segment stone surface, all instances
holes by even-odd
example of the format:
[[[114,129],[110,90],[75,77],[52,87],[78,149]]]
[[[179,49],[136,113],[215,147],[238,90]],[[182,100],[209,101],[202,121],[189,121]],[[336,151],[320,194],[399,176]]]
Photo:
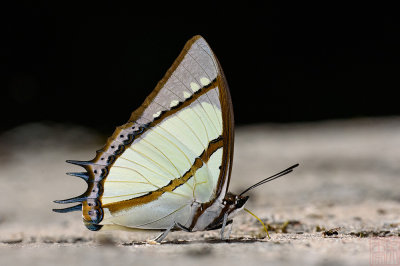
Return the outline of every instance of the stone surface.
[[[106,137],[81,127],[47,124],[28,124],[0,135],[0,265],[117,265],[159,263],[166,265],[193,265],[209,263],[223,265],[265,265],[269,263],[276,265],[368,265],[373,257],[371,250],[377,241],[391,241],[400,245],[400,118],[396,118],[362,119],[282,125],[257,125],[237,128],[234,164],[230,190],[237,193],[254,183],[295,163],[301,164],[293,173],[251,191],[247,207],[261,218],[269,228],[271,239],[266,238],[261,226],[256,219],[244,212],[234,220],[230,241],[219,241],[219,231],[193,233],[175,232],[170,234],[162,245],[151,245],[146,240],[153,238],[157,232],[128,232],[120,231],[90,232],[83,226],[80,213],[58,214],[50,210],[59,206],[51,201],[76,196],[85,191],[85,182],[64,173],[79,170],[76,166],[65,164],[66,159],[88,160],[94,157],[96,151],[105,141]]]

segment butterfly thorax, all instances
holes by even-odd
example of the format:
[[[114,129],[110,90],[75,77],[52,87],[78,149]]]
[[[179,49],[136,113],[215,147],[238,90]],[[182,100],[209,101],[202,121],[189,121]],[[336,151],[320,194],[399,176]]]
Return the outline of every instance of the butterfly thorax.
[[[217,198],[214,202],[210,202],[204,203],[200,205],[190,227],[191,231],[212,230],[217,229],[221,227],[224,221],[225,215],[228,221],[234,217],[239,211],[243,209],[245,204],[249,197],[247,196],[236,195],[232,193],[228,192],[224,198]]]

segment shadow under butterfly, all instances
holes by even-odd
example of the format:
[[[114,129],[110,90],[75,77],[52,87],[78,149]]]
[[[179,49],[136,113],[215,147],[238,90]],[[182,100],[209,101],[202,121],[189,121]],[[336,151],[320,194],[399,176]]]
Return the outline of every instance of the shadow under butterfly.
[[[228,85],[219,62],[206,41],[200,36],[195,36],[187,42],[182,51],[169,70],[139,108],[133,112],[128,122],[117,128],[106,144],[91,161],[66,161],[83,167],[87,172],[71,173],[67,174],[83,178],[89,185],[85,193],[75,198],[54,201],[63,204],[79,202],[79,204],[68,208],[52,210],[61,213],[76,211],[82,211],[84,224],[91,230],[96,231],[107,225],[115,225],[129,228],[164,231],[154,240],[160,243],[171,230],[183,230],[188,232],[221,229],[221,239],[224,239],[224,230],[226,225],[232,223],[233,216],[243,208],[249,197],[243,194],[254,188],[291,172],[298,164],[294,165],[283,171],[253,185],[238,195],[228,192],[231,173],[234,145],[234,126],[233,109]]]

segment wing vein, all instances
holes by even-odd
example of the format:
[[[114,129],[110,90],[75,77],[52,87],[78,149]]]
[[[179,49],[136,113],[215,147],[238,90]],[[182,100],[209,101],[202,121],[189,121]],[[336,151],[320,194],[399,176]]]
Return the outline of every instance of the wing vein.
[[[144,141],[146,143],[150,145],[160,152],[170,163],[175,169],[177,172],[180,178],[182,176],[182,172],[181,174],[180,172],[174,163],[170,160],[168,156],[164,155],[166,154],[164,153],[154,145],[153,144],[149,142],[144,139],[141,140]],[[185,184],[191,189],[194,189],[186,182]]]
[[[207,136],[207,142],[211,141],[210,140],[209,135],[208,137],[208,132],[206,128],[203,120],[200,116],[195,109],[191,110],[194,112],[199,119],[203,125],[205,132]],[[177,94],[168,88],[165,88],[168,90],[176,96],[182,101],[184,101],[184,99],[183,99]],[[195,99],[199,102],[200,107],[204,110],[205,113],[208,117],[208,115],[204,108],[198,100],[199,99]],[[214,128],[215,127],[211,120],[210,121]],[[218,132],[217,133],[218,135]]]
[[[161,187],[157,186],[151,182],[141,173],[135,169],[129,167],[119,166],[115,166],[115,165],[112,167],[125,169],[136,172],[137,173],[145,179],[149,184],[154,186],[158,188],[159,188]],[[127,159],[123,158],[121,159],[125,159],[125,160]],[[147,167],[142,166],[145,168]],[[159,173],[154,172],[157,174]],[[111,181],[106,181],[109,182]]]
[[[161,168],[165,170],[165,172],[169,173],[172,177],[176,177],[166,168],[162,165],[157,162],[148,156],[146,154],[135,149],[131,146],[128,148],[136,152],[142,156],[146,158],[150,161],[157,165]],[[136,163],[140,165],[140,164],[132,160],[130,160],[121,156],[120,158],[122,158],[129,161]],[[169,180],[171,180],[171,178],[164,176]],[[147,166],[146,168],[150,170]],[[146,166],[141,165],[144,167]],[[143,138],[142,140],[144,140]],[[161,174],[160,176],[162,176]]]
[[[204,149],[206,148],[202,142],[199,137],[195,132],[191,126],[189,126],[178,114],[180,113],[177,113],[176,116],[180,121],[186,125],[186,126],[193,134],[197,139],[200,144],[203,146],[203,150]],[[154,102],[162,107],[167,109],[166,107],[154,101],[152,102]]]
[[[136,225],[136,227],[139,227],[149,225],[149,224],[157,222],[168,217],[169,216],[170,216],[179,211],[188,205],[186,204],[184,205],[183,205],[174,211],[170,213],[169,214],[162,217],[158,219],[145,223],[144,224]]]

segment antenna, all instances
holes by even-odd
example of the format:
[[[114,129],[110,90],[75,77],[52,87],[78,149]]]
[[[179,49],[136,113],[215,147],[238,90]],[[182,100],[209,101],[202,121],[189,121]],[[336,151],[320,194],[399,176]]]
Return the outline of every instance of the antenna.
[[[263,184],[271,181],[287,174],[288,174],[293,171],[293,169],[300,165],[298,164],[296,164],[280,172],[262,180],[255,184],[251,186],[242,192],[239,196],[240,196],[252,189],[253,189]]]

